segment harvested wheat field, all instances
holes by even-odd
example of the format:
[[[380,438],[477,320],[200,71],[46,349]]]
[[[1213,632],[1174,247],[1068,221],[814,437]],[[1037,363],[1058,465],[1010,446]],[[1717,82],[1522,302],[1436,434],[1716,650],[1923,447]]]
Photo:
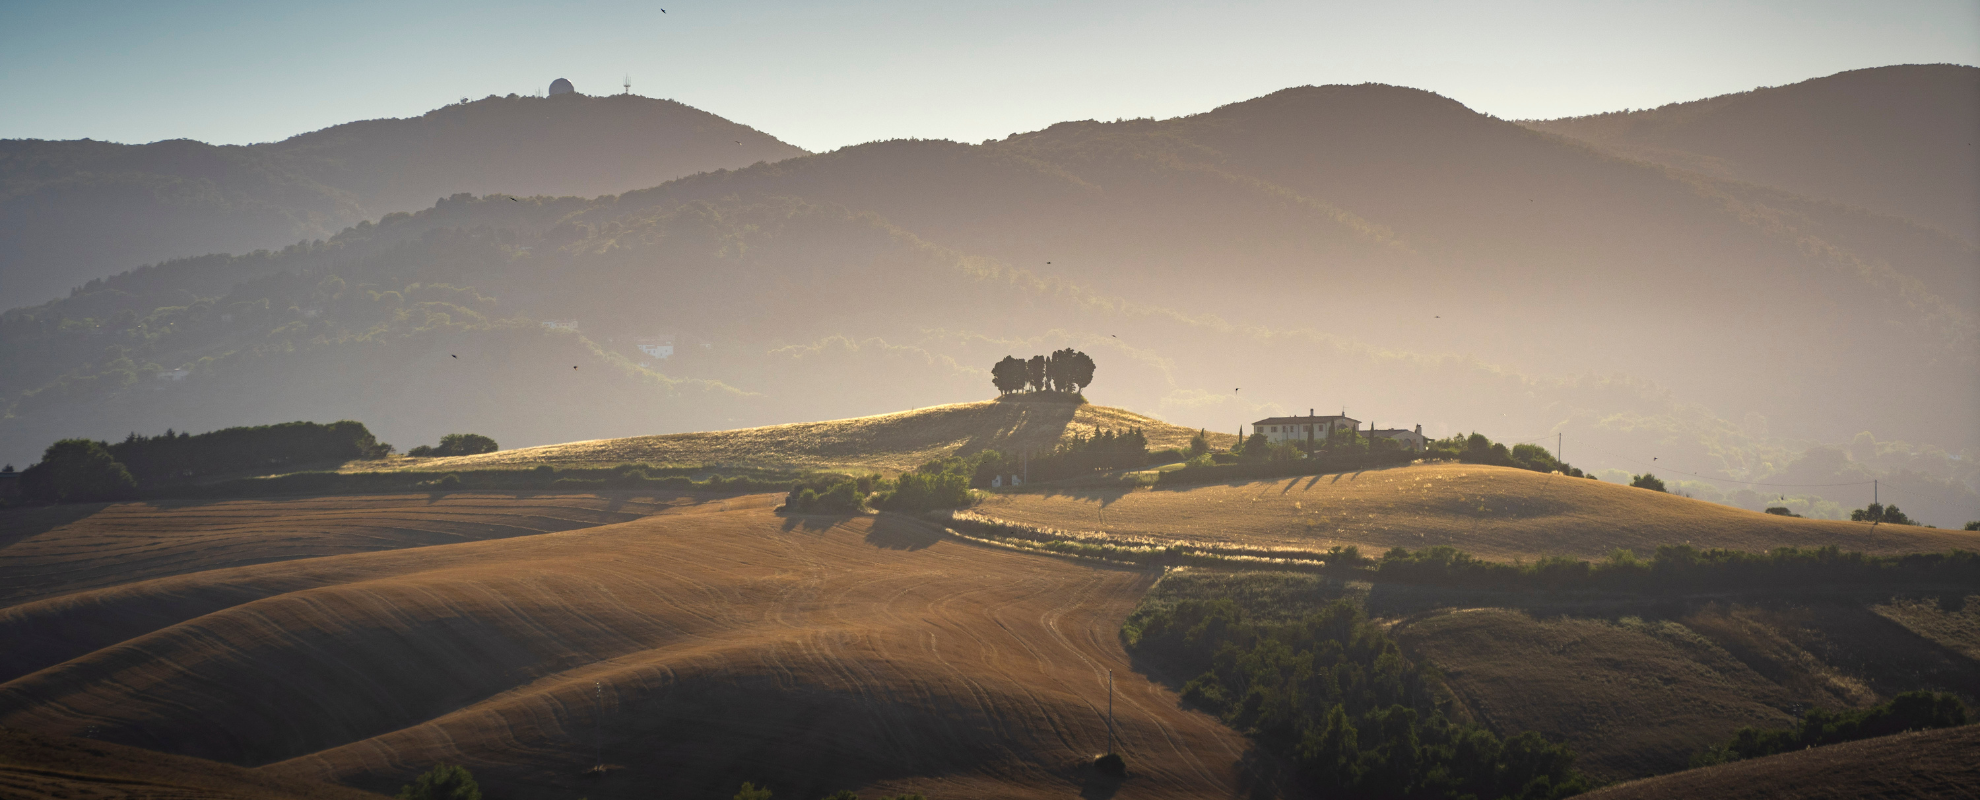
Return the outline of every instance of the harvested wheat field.
[[[1140,428],[1147,435],[1151,449],[1185,447],[1197,431],[1164,423],[1122,409],[1016,396],[1002,400],[948,405],[853,419],[790,424],[728,431],[703,432],[585,441],[418,462],[416,468],[424,470],[517,467],[547,464],[558,466],[599,466],[632,462],[693,465],[715,464],[807,469],[865,469],[896,473],[953,453],[967,455],[987,448],[1007,452],[1048,449],[1070,434],[1089,434],[1100,429]],[[1212,445],[1226,448],[1236,440],[1233,435],[1210,433]]]
[[[272,775],[261,771],[74,737],[42,736],[15,730],[0,731],[0,797],[24,800],[381,800],[385,796],[336,785]]]
[[[1247,793],[1246,740],[1208,716],[1180,709],[1175,695],[1131,670],[1116,631],[1154,576],[958,543],[921,521],[897,517],[779,517],[762,498],[708,513],[664,514],[565,532],[230,567],[66,594],[0,609],[0,640],[21,644],[0,659],[0,725],[48,734],[92,733],[100,740],[259,768],[264,774],[328,781],[389,793],[438,761],[462,763],[507,797],[726,796],[747,779],[799,798],[848,787],[863,792],[919,791],[934,797],[1218,797]],[[1118,786],[1086,765],[1106,744],[1107,671],[1115,672],[1118,734],[1132,774]]]
[[[1371,556],[1393,547],[1454,546],[1483,558],[1504,559],[1565,555],[1596,559],[1622,547],[1647,555],[1660,545],[1688,543],[1698,547],[1762,551],[1781,546],[1833,546],[1874,553],[1936,552],[1955,548],[1980,549],[1980,533],[1781,517],[1615,484],[1509,468],[1439,463],[1357,472],[1173,488],[1044,490],[997,494],[975,509],[988,517],[1072,531],[1093,531],[1158,541],[1182,541],[1317,550],[1353,544]]]
[[[403,495],[69,505],[0,510],[0,607],[71,592],[165,576],[260,563],[537,534],[626,521],[651,514],[696,508],[704,500],[691,493],[645,493],[634,496],[551,494],[512,496],[487,494]]]
[[[1694,754],[1727,741],[1740,727],[1787,727],[1807,707],[1856,708],[1875,705],[1908,690],[1950,691],[1969,704],[1980,700],[1980,663],[1946,647],[1947,641],[1892,621],[1890,605],[1875,607],[1841,602],[1745,604],[1652,603],[1633,610],[1467,608],[1415,615],[1392,629],[1407,652],[1440,665],[1450,689],[1473,717],[1499,731],[1534,730],[1575,747],[1579,766],[1597,778],[1609,780],[1636,778],[1684,769]]]
[[[1897,800],[1901,798],[1971,798],[1980,796],[1980,725],[1910,733],[1821,747],[1626,783],[1583,796],[1595,800],[1632,800],[1636,798],[1692,798],[1699,800],[1730,798],[1765,800]]]

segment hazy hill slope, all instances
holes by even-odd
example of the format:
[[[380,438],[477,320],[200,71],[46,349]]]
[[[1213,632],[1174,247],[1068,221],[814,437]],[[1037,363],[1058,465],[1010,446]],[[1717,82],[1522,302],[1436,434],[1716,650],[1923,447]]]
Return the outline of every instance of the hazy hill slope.
[[[345,800],[377,800],[385,796],[337,785],[270,775],[254,770],[79,738],[38,735],[18,730],[0,731],[0,793],[15,800],[51,800],[77,798],[96,800]]]
[[[1011,453],[1048,450],[1069,435],[1089,435],[1098,430],[1140,429],[1148,437],[1150,449],[1185,448],[1198,432],[1116,408],[1013,397],[1005,400],[958,404],[853,419],[789,424],[740,430],[677,434],[567,443],[420,462],[420,470],[508,466],[643,463],[760,465],[817,468],[910,470],[931,460],[952,454],[968,455],[985,449]],[[1212,433],[1207,436],[1214,446],[1228,448],[1235,440],[1233,435]]]
[[[1578,138],[1619,154],[1715,176],[1763,184],[1917,221],[1980,244],[1980,115],[1980,68],[1949,64],[1893,66],[1850,71],[1808,81],[1648,109],[1521,123],[1536,129]]]
[[[561,95],[549,98],[496,97],[443,107],[416,118],[352,122],[278,142],[243,146],[214,146],[185,139],[130,146],[88,141],[0,141],[0,309],[39,302],[78,285],[147,263],[217,252],[244,252],[330,236],[359,221],[429,206],[435,199],[463,192],[597,196],[650,186],[684,175],[800,156],[805,152],[752,129],[675,102],[632,96]]]
[[[1135,491],[1111,490],[1030,491],[995,495],[976,509],[986,516],[1067,530],[1103,530],[1109,534],[1162,541],[1202,541],[1323,551],[1334,546],[1356,545],[1371,556],[1393,547],[1448,545],[1491,559],[1535,558],[1560,555],[1598,559],[1621,547],[1647,555],[1661,545],[1690,544],[1696,547],[1763,551],[1783,546],[1837,546],[1843,549],[1894,554],[1980,548],[1980,533],[1774,516],[1600,481],[1478,465],[1430,464],[1361,472]]]
[[[1153,577],[957,544],[924,523],[905,518],[781,517],[761,508],[640,520],[563,533],[251,566],[154,580],[0,610],[0,636],[26,643],[0,684],[0,724],[46,732],[74,732],[93,725],[101,739],[265,767],[270,774],[326,778],[373,789],[392,789],[438,760],[464,764],[509,797],[648,797],[657,784],[690,796],[716,796],[749,779],[801,797],[849,787],[865,792],[919,791],[940,797],[1057,797],[1096,789],[1083,763],[1105,745],[1106,671],[1116,671],[1118,734],[1134,771],[1125,795],[1182,798],[1238,795],[1244,740],[1209,717],[1182,710],[1173,694],[1135,675],[1113,633]],[[20,634],[47,624],[49,614],[73,620],[69,642]],[[621,766],[602,779],[584,777],[602,730],[605,762]]]
[[[1622,784],[1585,795],[1602,800],[1626,800],[1630,798],[1753,798],[1761,800],[1819,800],[1923,798],[1959,798],[1980,795],[1980,762],[1971,757],[1980,747],[1980,726],[1970,725],[1959,728],[1909,733],[1811,749],[1684,772]]]

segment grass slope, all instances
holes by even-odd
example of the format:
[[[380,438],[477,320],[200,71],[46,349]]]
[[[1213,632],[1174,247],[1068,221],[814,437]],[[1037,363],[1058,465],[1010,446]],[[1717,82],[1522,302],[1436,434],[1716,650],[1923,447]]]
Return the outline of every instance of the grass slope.
[[[1009,452],[1048,449],[1069,435],[1138,427],[1147,434],[1151,449],[1186,446],[1196,430],[1172,425],[1118,408],[1025,398],[954,404],[852,419],[790,424],[744,429],[585,441],[422,462],[418,468],[435,470],[547,464],[560,466],[605,465],[629,462],[744,465],[801,468],[840,468],[902,471],[953,452],[966,455],[986,448]],[[1211,432],[1209,436],[1214,446],[1229,447],[1235,437]]]
[[[91,589],[169,576],[260,563],[537,534],[626,521],[692,503],[692,496],[679,493],[630,497],[546,494],[519,497],[461,494],[67,505],[0,510],[0,607]]]
[[[73,798],[104,800],[379,800],[380,795],[335,785],[273,775],[244,768],[79,738],[39,735],[17,730],[0,731],[0,795],[15,800],[69,800]]]
[[[1384,470],[1151,490],[1091,489],[997,494],[977,510],[994,518],[1070,530],[1097,530],[1134,538],[1323,550],[1335,545],[1357,545],[1369,556],[1394,547],[1451,545],[1485,558],[1505,559],[1565,555],[1597,559],[1620,547],[1647,554],[1664,544],[1763,551],[1777,546],[1834,546],[1881,554],[1980,548],[1980,533],[1780,517],[1614,484],[1507,468],[1454,464],[1425,464]]]
[[[507,797],[649,797],[658,785],[682,796],[727,796],[743,780],[766,782],[782,796],[815,796],[844,787],[869,792],[917,791],[941,798],[1066,796],[1209,797],[1241,794],[1246,741],[1209,717],[1180,709],[1175,695],[1134,673],[1114,633],[1154,576],[966,545],[913,518],[779,517],[759,502],[708,501],[698,513],[664,514],[573,531],[250,565],[136,582],[0,608],[0,639],[19,644],[0,665],[0,725],[48,733],[79,733],[93,726],[100,739],[253,766],[264,772],[390,791],[439,760],[464,764]],[[1119,787],[1084,766],[1106,744],[1107,671],[1115,672],[1117,729],[1132,775]],[[587,777],[601,735],[607,773]]]
[[[1980,761],[1973,757],[1980,749],[1980,724],[1957,728],[1904,734],[1830,746],[1684,772],[1623,784],[1584,796],[1601,800],[1684,797],[1697,799],[1736,798],[1759,800],[1871,800],[1883,798],[1967,798],[1980,796]]]

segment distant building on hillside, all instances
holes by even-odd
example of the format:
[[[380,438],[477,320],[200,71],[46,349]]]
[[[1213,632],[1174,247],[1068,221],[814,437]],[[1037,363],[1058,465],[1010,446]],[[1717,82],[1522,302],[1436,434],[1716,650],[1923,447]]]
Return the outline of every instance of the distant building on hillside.
[[[1414,452],[1421,453],[1427,450],[1428,439],[1424,435],[1420,424],[1416,425],[1414,430],[1400,429],[1373,429],[1371,423],[1371,430],[1366,433],[1371,438],[1384,438],[1396,441],[1406,449]]]
[[[544,320],[542,324],[545,328],[553,330],[570,330],[575,331],[578,326],[578,321],[574,319],[570,320]]]
[[[574,84],[565,78],[558,78],[551,83],[548,90],[549,96],[555,96],[565,94],[575,94]]]
[[[1253,423],[1254,433],[1263,434],[1273,443],[1288,442],[1320,442],[1328,438],[1334,431],[1357,429],[1360,421],[1341,415],[1317,416],[1310,408],[1308,417],[1275,417],[1262,419]]]

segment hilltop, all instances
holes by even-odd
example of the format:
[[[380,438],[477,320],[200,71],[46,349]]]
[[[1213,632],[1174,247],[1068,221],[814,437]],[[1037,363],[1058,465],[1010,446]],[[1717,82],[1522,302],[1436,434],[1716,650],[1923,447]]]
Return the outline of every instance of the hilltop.
[[[1683,797],[1700,799],[1737,798],[1744,800],[1841,800],[1943,797],[1970,797],[1980,793],[1980,764],[1971,756],[1980,749],[1980,724],[1958,728],[1910,733],[1821,747],[1625,783],[1584,795],[1592,800]]]
[[[134,145],[92,141],[8,140],[0,145],[0,309],[40,302],[82,284],[148,263],[219,252],[240,253],[329,237],[360,221],[416,210],[458,193],[599,196],[655,185],[681,176],[804,155],[804,151],[753,129],[673,101],[623,95],[597,97],[569,94],[550,97],[494,97],[444,106],[419,117],[352,122],[270,143],[222,147],[184,139]]]
[[[1980,151],[1975,150],[1973,133],[1980,128],[1980,68],[1949,64],[1893,66],[1850,71],[1784,86],[1770,87],[1648,109],[1523,123],[1531,128],[1572,137],[1617,154],[1710,175],[1776,187],[1915,221],[1980,244],[1980,192]]]
[[[1142,429],[1152,449],[1185,448],[1198,432],[1121,409],[1018,395],[1003,400],[956,404],[843,420],[787,424],[745,429],[586,441],[419,462],[416,468],[430,470],[500,467],[617,465],[622,463],[743,465],[808,469],[868,469],[889,472],[905,471],[949,454],[968,455],[985,449],[1011,453],[1048,450],[1067,437],[1106,430]],[[1212,446],[1228,448],[1236,438],[1230,434],[1208,433]]]
[[[1356,472],[1146,490],[1081,488],[1064,490],[1043,488],[993,495],[975,510],[994,518],[1069,531],[1105,530],[1109,535],[1162,542],[1185,542],[1322,551],[1351,544],[1373,557],[1395,546],[1413,549],[1446,544],[1482,557],[1505,560],[1563,555],[1597,560],[1620,548],[1647,555],[1663,544],[1763,552],[1779,546],[1828,546],[1875,553],[1939,552],[1952,549],[1980,550],[1980,533],[1906,526],[1781,517],[1613,483],[1509,468],[1466,464],[1432,463]]]

